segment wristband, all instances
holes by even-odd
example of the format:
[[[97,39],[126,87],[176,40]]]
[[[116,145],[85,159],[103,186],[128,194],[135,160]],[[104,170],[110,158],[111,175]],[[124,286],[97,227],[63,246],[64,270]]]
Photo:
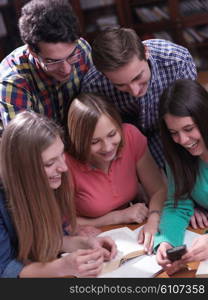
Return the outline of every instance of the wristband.
[[[149,210],[148,217],[153,214],[158,214],[160,216],[161,215],[161,211],[159,210],[151,210],[150,212]]]

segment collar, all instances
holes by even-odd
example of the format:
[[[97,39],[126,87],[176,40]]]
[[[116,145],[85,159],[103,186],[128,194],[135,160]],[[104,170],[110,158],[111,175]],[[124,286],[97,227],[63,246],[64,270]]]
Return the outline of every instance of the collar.
[[[80,169],[85,172],[91,172],[89,171],[99,170],[99,168],[97,168],[91,164],[89,163],[81,164],[80,162]],[[121,149],[117,155],[113,160],[112,163],[117,160],[122,158],[123,149]]]

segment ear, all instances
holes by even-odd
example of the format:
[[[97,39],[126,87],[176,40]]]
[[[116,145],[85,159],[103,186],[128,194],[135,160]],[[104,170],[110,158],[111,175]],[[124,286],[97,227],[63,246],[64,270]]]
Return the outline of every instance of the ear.
[[[144,48],[145,46],[145,54],[146,60],[148,60],[150,56],[150,50],[149,49],[145,44]]]
[[[38,58],[38,54],[32,50],[30,46],[28,46],[29,51],[32,55],[33,57]]]

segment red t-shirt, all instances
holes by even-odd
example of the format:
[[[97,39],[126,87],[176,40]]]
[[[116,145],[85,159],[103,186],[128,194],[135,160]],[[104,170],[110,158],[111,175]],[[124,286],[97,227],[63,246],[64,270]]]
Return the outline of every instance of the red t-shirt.
[[[74,180],[75,194],[75,203],[78,216],[87,217],[99,217],[105,215],[111,211],[119,208],[135,198],[138,193],[138,181],[136,169],[136,163],[144,155],[147,145],[147,140],[137,128],[130,124],[123,124],[124,139],[125,141],[124,145],[116,159],[112,161],[108,174],[104,173],[102,170],[93,168],[87,164],[83,164],[74,159],[68,154],[66,154],[66,162]]]

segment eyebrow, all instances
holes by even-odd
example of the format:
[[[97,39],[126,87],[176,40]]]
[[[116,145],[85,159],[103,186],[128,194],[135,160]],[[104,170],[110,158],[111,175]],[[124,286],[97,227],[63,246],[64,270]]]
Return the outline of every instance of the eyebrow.
[[[59,156],[60,155],[58,155],[53,157],[52,157],[45,161],[42,162],[45,164],[55,161]],[[64,147],[63,148],[63,152],[62,150],[61,155],[65,152]]]
[[[194,123],[190,124],[188,124],[183,127],[182,128],[182,129],[186,129],[188,127],[194,126],[196,124]],[[177,130],[169,128],[167,129],[170,131],[177,131]]]
[[[133,78],[130,82],[132,82],[137,79],[140,79],[142,75],[144,72],[144,70],[143,70]],[[116,82],[112,83],[117,86],[122,86],[128,84],[126,83],[114,83]]]
[[[111,134],[118,129],[115,129],[117,128],[110,130],[107,134],[107,136]],[[95,140],[100,139],[100,137],[96,137],[91,139],[93,140],[91,141]]]

